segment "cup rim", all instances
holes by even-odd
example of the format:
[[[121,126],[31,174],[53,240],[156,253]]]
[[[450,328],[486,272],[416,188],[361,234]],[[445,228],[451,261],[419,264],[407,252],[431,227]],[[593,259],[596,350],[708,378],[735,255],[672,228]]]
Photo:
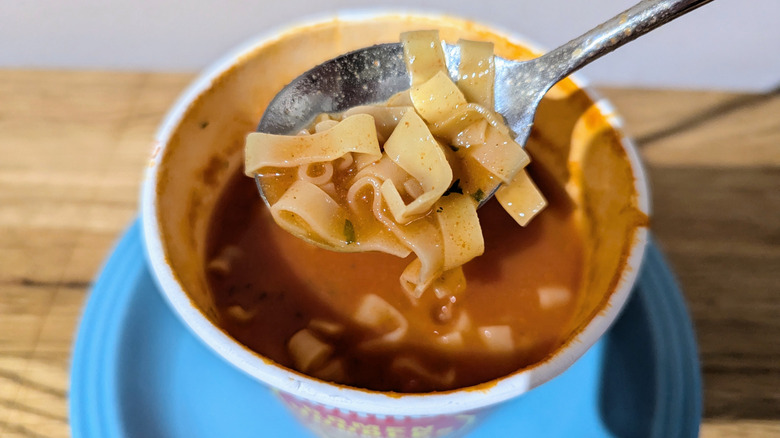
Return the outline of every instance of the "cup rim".
[[[399,393],[374,391],[325,382],[287,368],[246,348],[209,321],[193,303],[177,280],[167,260],[161,238],[156,198],[157,177],[165,146],[194,100],[211,87],[215,80],[248,55],[265,45],[304,28],[337,20],[349,22],[364,21],[389,16],[474,21],[452,15],[422,11],[390,9],[342,11],[332,14],[318,16],[281,26],[250,39],[228,52],[201,72],[180,96],[166,114],[156,134],[151,159],[142,184],[140,208],[147,259],[163,296],[179,318],[203,342],[227,362],[259,381],[277,390],[329,407],[378,415],[418,416],[423,415],[444,415],[478,410],[513,398],[559,375],[584,354],[606,331],[622,310],[637,278],[649,236],[648,226],[638,226],[633,237],[633,242],[617,285],[601,311],[559,349],[546,359],[505,376],[474,386],[433,393]],[[620,134],[620,140],[633,174],[638,210],[650,216],[650,194],[645,171],[634,143],[622,133],[623,123],[610,103],[597,94],[575,74],[572,79],[597,105],[609,124]],[[478,22],[509,40],[537,51],[541,47],[518,34],[487,23]]]

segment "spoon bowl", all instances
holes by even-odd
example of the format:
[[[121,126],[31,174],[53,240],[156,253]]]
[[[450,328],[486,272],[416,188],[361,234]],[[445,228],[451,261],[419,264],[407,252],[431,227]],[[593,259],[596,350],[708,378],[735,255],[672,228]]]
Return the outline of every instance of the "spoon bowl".
[[[593,29],[544,55],[528,61],[515,61],[495,57],[495,110],[504,117],[506,123],[514,133],[516,142],[524,147],[530,133],[538,104],[549,89],[557,82],[596,59],[664,24],[711,1],[707,0],[644,0]],[[315,67],[294,80],[275,96],[267,108],[258,127],[258,131],[273,134],[292,134],[307,126],[318,114],[342,112],[352,107],[382,102],[399,92],[410,88],[411,77],[404,62],[402,43],[390,43],[363,48],[332,59]],[[456,80],[460,54],[459,46],[443,44],[450,77]],[[484,205],[495,193],[500,183],[486,193],[478,206]],[[266,202],[260,178],[256,177],[258,189]]]

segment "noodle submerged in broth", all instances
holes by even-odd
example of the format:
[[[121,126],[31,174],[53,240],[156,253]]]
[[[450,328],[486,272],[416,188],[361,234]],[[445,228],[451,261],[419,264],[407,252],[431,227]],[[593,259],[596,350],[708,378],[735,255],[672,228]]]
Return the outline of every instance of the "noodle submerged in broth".
[[[478,210],[485,238],[485,253],[462,267],[469,286],[459,294],[439,298],[436,293],[425,293],[413,302],[399,283],[398,276],[411,261],[380,252],[352,253],[334,252],[307,243],[275,225],[269,209],[258,198],[255,183],[238,172],[226,187],[211,220],[207,255],[208,279],[218,315],[218,325],[246,347],[283,365],[322,379],[367,389],[406,392],[423,392],[458,388],[486,382],[542,360],[565,342],[580,298],[583,256],[582,240],[569,204],[555,197],[556,183],[534,164],[529,172],[550,197],[548,209],[525,228],[518,227],[494,199]]]
[[[461,61],[457,83],[449,79],[437,31],[420,31],[401,34],[413,87],[382,104],[352,108],[341,115],[320,115],[307,130],[293,137],[254,133],[247,138],[245,173],[259,176],[270,208],[259,201],[253,181],[238,175],[226,188],[210,224],[207,270],[219,316],[219,325],[247,347],[286,366],[321,379],[374,390],[421,392],[453,389],[485,382],[541,360],[563,343],[579,292],[583,258],[581,241],[569,203],[556,199],[556,184],[542,169],[526,168],[530,159],[493,110],[493,56],[491,43],[461,41]],[[502,182],[496,198],[476,214],[480,200]],[[551,197],[549,212],[528,223],[547,203],[534,181]]]

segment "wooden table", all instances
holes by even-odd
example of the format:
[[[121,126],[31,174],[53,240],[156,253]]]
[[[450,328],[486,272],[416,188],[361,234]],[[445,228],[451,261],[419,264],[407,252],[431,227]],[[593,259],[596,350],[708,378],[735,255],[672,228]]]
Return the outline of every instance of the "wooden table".
[[[67,410],[70,353],[80,313],[92,281],[110,247],[137,213],[139,185],[154,131],[168,107],[193,76],[186,74],[63,72],[0,70],[0,437],[69,437]],[[780,91],[754,95],[715,92],[607,89],[603,92],[624,116],[628,133],[636,139],[645,158],[653,188],[653,231],[678,275],[696,325],[704,377],[704,413],[702,437],[737,437],[780,436],[780,139]]]

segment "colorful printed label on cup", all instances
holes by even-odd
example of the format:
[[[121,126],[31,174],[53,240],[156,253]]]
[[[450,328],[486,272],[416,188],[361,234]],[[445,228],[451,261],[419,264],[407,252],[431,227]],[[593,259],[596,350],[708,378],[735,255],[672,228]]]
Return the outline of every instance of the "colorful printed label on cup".
[[[333,408],[307,401],[286,393],[276,392],[283,402],[301,422],[321,437],[338,438],[361,438],[365,437],[378,438],[439,438],[461,436],[470,430],[483,415],[485,411],[431,416],[385,416],[361,413]]]

